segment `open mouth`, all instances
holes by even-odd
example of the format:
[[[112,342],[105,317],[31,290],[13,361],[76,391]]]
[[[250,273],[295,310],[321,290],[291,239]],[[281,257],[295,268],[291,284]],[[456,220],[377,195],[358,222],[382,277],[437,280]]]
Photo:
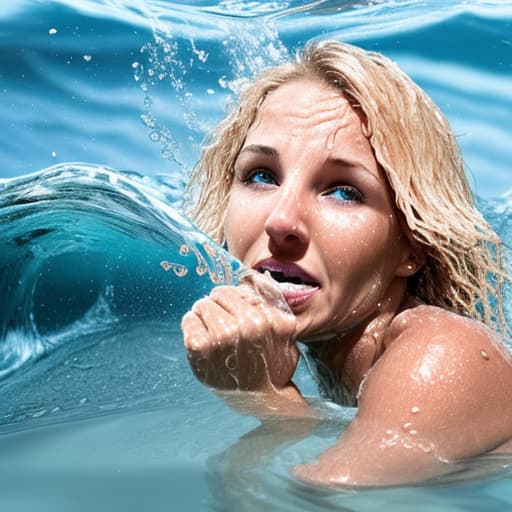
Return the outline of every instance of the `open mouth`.
[[[275,281],[279,283],[288,283],[298,285],[314,286],[318,287],[318,283],[311,280],[305,280],[301,277],[296,275],[291,275],[281,271],[275,271],[264,269],[257,269],[263,273],[268,272]]]
[[[274,260],[267,260],[254,267],[259,272],[269,274],[275,282],[277,282],[285,299],[291,307],[297,306],[308,300],[320,288],[320,284],[311,276],[299,266],[294,264],[284,264]]]
[[[319,283],[311,276],[299,266],[294,264],[284,264],[273,260],[269,260],[259,264],[259,265],[254,268],[261,273],[268,273],[277,283],[287,283],[297,285],[301,285],[319,287]]]

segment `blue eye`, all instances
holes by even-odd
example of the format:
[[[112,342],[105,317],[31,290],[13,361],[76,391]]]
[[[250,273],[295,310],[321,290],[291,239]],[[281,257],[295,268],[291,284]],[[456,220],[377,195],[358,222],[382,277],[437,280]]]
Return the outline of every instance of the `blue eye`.
[[[362,198],[360,193],[352,187],[348,186],[338,186],[329,191],[325,193],[326,196],[331,197],[340,201],[345,202],[361,202]]]
[[[264,169],[260,169],[255,171],[248,176],[245,181],[246,183],[251,184],[276,185],[276,181],[272,173]]]

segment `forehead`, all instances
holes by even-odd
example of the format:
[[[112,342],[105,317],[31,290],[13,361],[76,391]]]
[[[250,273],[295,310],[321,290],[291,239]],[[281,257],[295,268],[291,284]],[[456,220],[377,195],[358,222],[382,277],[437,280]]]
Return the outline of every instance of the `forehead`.
[[[316,79],[296,79],[285,83],[269,93],[263,102],[254,121],[247,134],[244,145],[262,144],[274,147],[288,154],[292,152],[295,160],[302,156],[310,160],[315,154],[318,158],[337,159],[349,158],[358,161],[378,174],[374,152],[370,142],[363,132],[363,127],[359,115],[342,92]]]
[[[323,121],[339,120],[344,119],[349,121],[359,118],[342,92],[315,79],[297,79],[287,82],[269,93],[261,105],[256,123],[263,117],[268,119],[277,118],[292,118],[298,121],[302,120],[306,124],[311,121],[317,124]]]
[[[349,137],[353,144],[364,146],[367,151],[369,147],[368,139],[364,136],[360,117],[342,92],[314,78],[300,78],[285,83],[269,93],[262,103],[254,120],[246,135],[246,143],[255,136],[259,138],[273,138],[275,142],[284,137],[294,137],[306,133],[308,138],[312,137],[320,141],[328,139],[336,145],[335,139]]]

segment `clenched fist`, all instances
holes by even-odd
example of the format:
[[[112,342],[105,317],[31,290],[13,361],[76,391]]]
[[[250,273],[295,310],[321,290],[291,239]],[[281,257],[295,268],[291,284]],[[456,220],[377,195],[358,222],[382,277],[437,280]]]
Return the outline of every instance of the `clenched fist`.
[[[218,389],[269,392],[282,389],[289,385],[299,359],[295,336],[296,320],[283,298],[277,285],[269,277],[250,271],[239,286],[221,286],[214,289],[208,297],[198,300],[183,318],[182,325],[185,346],[188,352],[189,361],[196,376],[203,383]]]

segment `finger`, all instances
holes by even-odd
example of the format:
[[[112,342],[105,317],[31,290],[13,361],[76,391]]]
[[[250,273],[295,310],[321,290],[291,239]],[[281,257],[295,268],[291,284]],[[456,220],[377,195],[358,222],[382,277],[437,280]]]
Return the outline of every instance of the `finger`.
[[[184,340],[184,345],[187,350],[200,350],[208,337],[208,333],[203,322],[199,316],[190,310],[183,316],[181,324]]]
[[[241,329],[247,330],[251,324],[254,329],[265,330],[280,337],[294,337],[296,325],[296,318],[291,312],[285,311],[280,307],[276,307],[274,296],[269,299],[268,294],[262,297],[257,290],[248,284],[235,287],[230,286],[224,287],[218,287],[211,292],[210,297],[213,300],[223,308],[237,318]]]
[[[232,314],[217,303],[209,298],[205,298],[198,301],[193,305],[192,310],[201,320],[206,329],[209,343],[222,344],[234,344],[238,342],[240,338],[240,333],[238,319]]]
[[[212,300],[227,312],[229,313],[237,325],[241,338],[250,341],[250,345],[256,345],[264,339],[270,340],[274,335],[273,323],[280,323],[280,319],[274,316],[271,312],[276,308],[265,303],[262,298],[255,294],[253,290],[247,287],[237,287],[216,292],[211,294]]]
[[[264,301],[285,312],[291,315],[293,314],[281,291],[279,286],[269,275],[260,273],[256,271],[247,271],[241,278],[242,283],[249,284]]]
[[[245,311],[249,306],[249,308],[263,305],[263,300],[249,285],[240,285],[235,287],[231,286],[224,286],[215,288],[210,294],[210,298],[229,313],[235,316],[239,316],[241,311]]]

